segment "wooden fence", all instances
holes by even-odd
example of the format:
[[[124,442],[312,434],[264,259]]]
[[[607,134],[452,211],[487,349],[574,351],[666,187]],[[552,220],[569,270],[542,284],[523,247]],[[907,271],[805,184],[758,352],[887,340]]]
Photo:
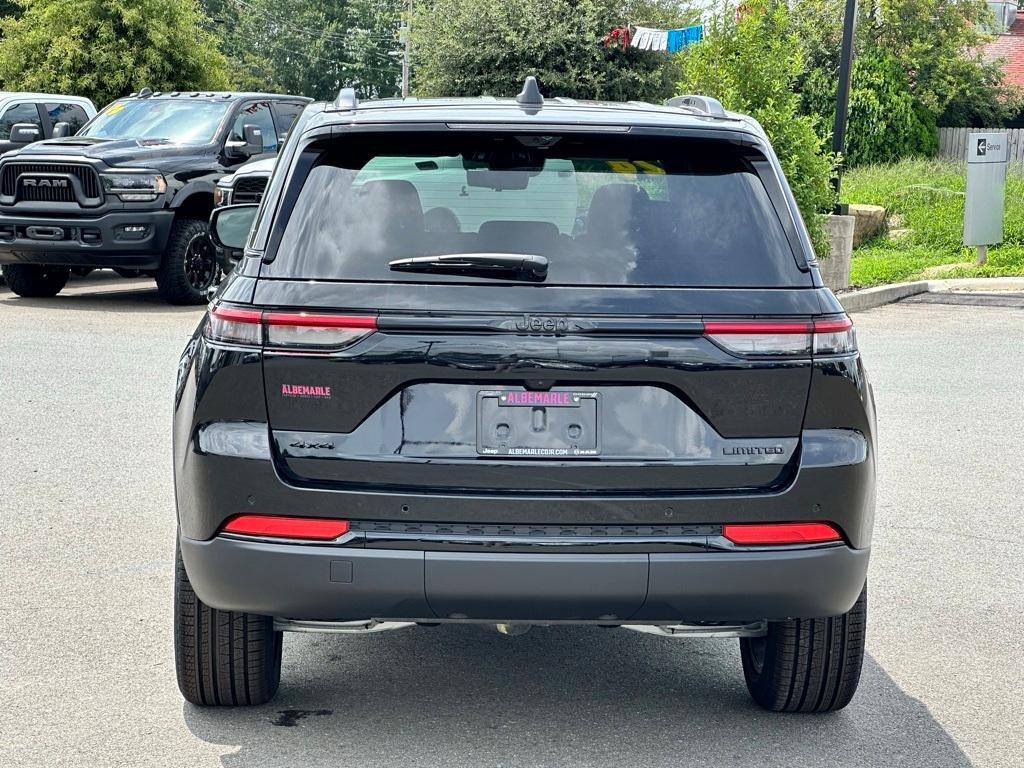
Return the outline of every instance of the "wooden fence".
[[[1009,152],[1008,159],[1012,162],[1024,162],[1024,129],[999,129],[951,128],[939,128],[939,155],[942,157],[966,162],[967,141],[968,135],[976,132],[993,131],[1007,133],[1009,141]]]

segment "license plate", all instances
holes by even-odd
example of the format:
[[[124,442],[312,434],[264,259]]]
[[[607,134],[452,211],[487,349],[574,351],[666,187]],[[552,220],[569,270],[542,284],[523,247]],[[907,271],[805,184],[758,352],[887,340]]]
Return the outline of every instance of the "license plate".
[[[600,455],[599,424],[599,392],[565,391],[487,390],[478,392],[477,433],[477,450],[479,455],[527,458],[580,458]]]

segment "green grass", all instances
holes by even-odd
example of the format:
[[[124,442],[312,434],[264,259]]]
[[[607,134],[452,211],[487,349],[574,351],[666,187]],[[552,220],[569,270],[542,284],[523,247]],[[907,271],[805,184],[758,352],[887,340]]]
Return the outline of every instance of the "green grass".
[[[1007,180],[1003,244],[989,249],[987,265],[980,267],[974,266],[975,250],[962,246],[965,170],[964,164],[935,160],[906,160],[890,165],[868,166],[851,170],[843,177],[843,201],[881,205],[886,208],[889,214],[902,219],[900,226],[910,230],[902,239],[883,236],[866,243],[854,251],[851,269],[851,282],[857,287],[917,279],[928,276],[965,277],[1024,275],[1024,167],[1012,165]],[[927,270],[933,266],[971,264],[937,272]]]

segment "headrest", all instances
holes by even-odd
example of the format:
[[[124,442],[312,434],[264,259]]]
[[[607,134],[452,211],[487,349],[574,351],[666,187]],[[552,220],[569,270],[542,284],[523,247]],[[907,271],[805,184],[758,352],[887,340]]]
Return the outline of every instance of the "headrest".
[[[612,183],[598,188],[594,193],[587,216],[586,233],[591,236],[625,238],[634,228],[642,207],[650,201],[646,191],[636,185],[628,183]]]

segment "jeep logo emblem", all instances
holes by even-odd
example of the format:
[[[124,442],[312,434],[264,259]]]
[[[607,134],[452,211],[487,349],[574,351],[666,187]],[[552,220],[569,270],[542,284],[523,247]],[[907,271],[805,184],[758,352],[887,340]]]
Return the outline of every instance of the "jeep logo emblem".
[[[517,331],[525,332],[547,334],[559,334],[568,333],[570,329],[570,322],[565,318],[561,318],[543,317],[531,315],[523,315],[516,321],[514,326]]]
[[[29,187],[66,188],[70,185],[67,179],[42,177],[40,178],[23,178],[22,182],[24,186]]]

